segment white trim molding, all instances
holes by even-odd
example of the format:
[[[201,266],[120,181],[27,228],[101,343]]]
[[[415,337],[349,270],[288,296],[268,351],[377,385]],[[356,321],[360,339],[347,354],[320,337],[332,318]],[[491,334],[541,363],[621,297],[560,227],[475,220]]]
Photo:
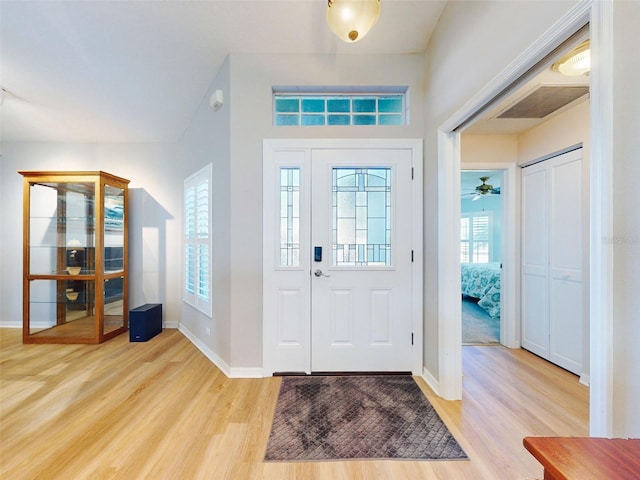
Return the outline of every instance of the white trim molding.
[[[440,388],[439,383],[435,377],[425,368],[423,368],[422,377],[429,387],[433,390],[436,395],[442,396],[440,393]]]
[[[231,370],[230,366],[208,347],[195,335],[186,327],[180,323],[178,329],[192,343],[213,363],[227,376],[231,378]]]
[[[590,435],[596,437],[612,437],[613,431],[613,244],[606,239],[613,239],[613,110],[613,1],[594,1],[591,5],[590,32],[590,44],[593,67],[590,76],[591,87],[590,98],[590,131],[598,134],[591,136],[589,167],[590,211],[589,217],[590,227],[590,306]]]

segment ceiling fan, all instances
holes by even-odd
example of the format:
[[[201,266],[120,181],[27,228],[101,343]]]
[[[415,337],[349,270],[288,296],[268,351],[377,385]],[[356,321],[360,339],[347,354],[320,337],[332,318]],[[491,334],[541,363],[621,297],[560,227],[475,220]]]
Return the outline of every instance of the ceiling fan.
[[[473,192],[464,194],[462,195],[473,195],[472,201],[475,201],[486,195],[500,195],[500,187],[495,188],[491,185],[486,183],[490,177],[484,176],[479,178],[482,183],[480,185],[476,186]]]

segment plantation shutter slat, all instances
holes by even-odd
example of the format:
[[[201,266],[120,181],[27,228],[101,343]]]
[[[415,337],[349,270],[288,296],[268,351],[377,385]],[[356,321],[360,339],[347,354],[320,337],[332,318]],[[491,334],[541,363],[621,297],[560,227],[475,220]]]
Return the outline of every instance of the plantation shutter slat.
[[[183,295],[184,301],[211,317],[212,311],[211,300],[210,264],[211,252],[211,223],[211,177],[212,167],[209,165],[185,180],[184,193],[184,288]]]

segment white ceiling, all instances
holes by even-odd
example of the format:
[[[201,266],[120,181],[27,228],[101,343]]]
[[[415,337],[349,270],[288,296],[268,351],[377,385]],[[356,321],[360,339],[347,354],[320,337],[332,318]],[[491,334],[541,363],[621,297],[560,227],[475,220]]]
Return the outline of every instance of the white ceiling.
[[[345,44],[331,34],[325,22],[326,0],[90,1],[0,1],[0,83],[4,90],[1,112],[1,141],[132,142],[170,142],[180,138],[228,53],[395,54],[423,52],[446,2],[431,0],[383,0],[381,18],[367,37],[355,44]]]

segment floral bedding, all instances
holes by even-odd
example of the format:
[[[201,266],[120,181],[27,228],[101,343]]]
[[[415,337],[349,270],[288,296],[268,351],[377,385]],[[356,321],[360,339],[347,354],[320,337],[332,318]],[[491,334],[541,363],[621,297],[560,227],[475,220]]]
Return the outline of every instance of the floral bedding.
[[[463,263],[461,266],[461,287],[463,295],[467,295],[479,299],[478,304],[481,307],[492,317],[500,317],[500,289],[501,267],[501,263],[486,263],[482,264],[470,263]]]

